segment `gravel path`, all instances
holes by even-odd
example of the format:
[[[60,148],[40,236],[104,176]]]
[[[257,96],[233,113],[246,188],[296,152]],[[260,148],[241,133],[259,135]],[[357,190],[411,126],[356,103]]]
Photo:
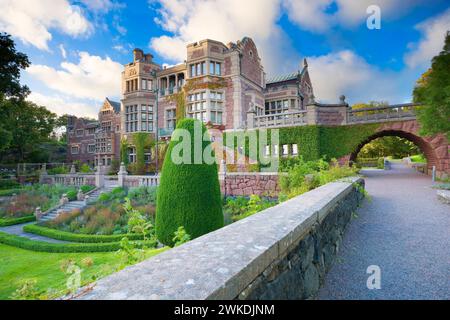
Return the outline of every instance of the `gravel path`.
[[[372,202],[366,201],[358,211],[357,216],[349,225],[336,261],[328,274],[324,284],[319,293],[318,299],[450,299],[450,206],[438,201],[430,177],[417,173],[401,164],[393,164],[391,171],[369,170],[362,172],[366,177],[366,188],[372,198]],[[381,270],[381,289],[369,290],[365,284],[369,276],[366,272],[369,265],[378,265]]]
[[[3,232],[20,236],[28,238],[32,240],[47,242],[52,243],[69,243],[66,241],[58,240],[42,236],[24,232],[23,229],[24,226],[35,222],[32,222],[28,223],[21,224],[5,227],[0,227],[0,231]]]

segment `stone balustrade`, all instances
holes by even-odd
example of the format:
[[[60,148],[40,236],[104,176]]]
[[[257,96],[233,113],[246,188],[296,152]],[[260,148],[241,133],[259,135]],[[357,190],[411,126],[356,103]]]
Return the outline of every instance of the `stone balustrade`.
[[[100,280],[89,290],[81,290],[78,299],[137,299],[184,299],[188,300],[217,299],[259,299],[263,300],[276,299],[311,299],[315,296],[340,247],[345,229],[363,197],[361,191],[364,181],[359,178],[351,178],[343,181],[330,183],[223,228],[200,237]]]
[[[271,128],[310,125],[332,125],[330,126],[365,123],[373,123],[395,121],[403,121],[416,119],[415,110],[416,104],[411,103],[405,104],[399,104],[379,107],[359,109],[352,110],[342,97],[340,104],[328,104],[314,103],[306,107],[306,110],[290,111],[281,113],[257,116],[254,110],[249,110],[247,114],[247,128]]]
[[[275,127],[296,126],[307,125],[307,111],[297,111],[295,112],[290,112],[278,114],[255,116],[255,127],[259,128],[270,127]]]
[[[411,103],[407,104],[402,104],[379,107],[372,108],[358,109],[348,111],[348,121],[350,124],[361,123],[372,123],[392,121],[404,120],[412,120],[417,119],[414,110],[416,105]]]
[[[58,184],[72,186],[92,185],[96,186],[95,175],[87,174],[71,173],[73,174],[59,174],[55,175],[41,174],[40,178],[40,182],[44,184]]]

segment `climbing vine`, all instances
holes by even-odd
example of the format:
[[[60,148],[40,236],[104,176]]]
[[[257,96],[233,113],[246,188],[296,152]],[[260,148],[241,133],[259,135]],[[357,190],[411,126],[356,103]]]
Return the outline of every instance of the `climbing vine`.
[[[289,145],[291,150],[293,144],[297,144],[298,148],[298,154],[306,161],[316,160],[324,157],[328,160],[345,156],[355,151],[359,144],[366,140],[377,131],[379,124],[364,124],[360,125],[337,126],[331,127],[313,125],[309,126],[288,127],[279,129],[279,150],[278,154],[281,154],[281,149],[282,145]],[[245,137],[245,143],[242,147],[244,155],[249,156],[249,152],[250,130],[244,133]],[[236,148],[238,139],[237,138],[238,132],[224,133],[223,141],[227,142],[226,135],[233,135],[234,145]],[[268,144],[272,146],[271,137],[271,129],[267,129]],[[259,141],[259,136],[260,130],[255,129]],[[290,160],[288,159],[281,159],[281,162]],[[232,148],[232,145],[227,146]]]
[[[133,143],[136,149],[136,162],[134,170],[136,174],[140,175],[141,174],[145,174],[145,149],[146,149],[150,148],[153,144],[154,142],[151,136],[147,133],[142,132],[138,132],[133,134],[132,139],[133,139]]]
[[[166,97],[166,102],[171,103],[175,103],[176,107],[176,118],[177,122],[185,118],[186,114],[186,104],[187,98],[189,93],[195,90],[203,89],[216,90],[223,88],[227,86],[227,82],[224,78],[219,78],[213,77],[211,82],[203,82],[203,79],[188,79],[182,89],[178,92],[170,95]]]
[[[120,161],[125,164],[126,167],[129,163],[129,156],[128,151],[129,145],[126,139],[122,138],[121,140],[120,147]]]

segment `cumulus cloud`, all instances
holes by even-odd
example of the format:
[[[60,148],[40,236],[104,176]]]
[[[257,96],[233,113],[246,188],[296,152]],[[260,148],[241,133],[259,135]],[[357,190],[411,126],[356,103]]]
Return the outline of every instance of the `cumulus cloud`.
[[[407,71],[394,72],[389,70],[381,70],[374,66],[369,64],[366,60],[352,51],[348,50],[338,51],[326,55],[308,58],[311,81],[312,81],[315,95],[318,101],[332,103],[338,103],[340,95],[344,94],[350,103],[374,101],[387,101],[391,103],[411,102],[411,95],[407,92],[411,92],[413,84],[414,75]]]
[[[18,38],[23,42],[34,46],[40,49],[49,51],[48,43],[52,38],[51,29],[55,29],[71,36],[76,37],[90,34],[92,27],[83,14],[82,10],[77,5],[72,5],[66,0],[34,0],[31,4],[29,0],[0,0],[0,29]]]
[[[96,118],[100,104],[93,102],[92,103],[80,101],[76,101],[70,98],[60,95],[47,95],[37,92],[32,92],[27,98],[28,100],[45,107],[49,110],[59,115],[68,114],[77,116],[82,117],[87,117]]]
[[[341,26],[352,27],[364,22],[368,17],[366,10],[371,5],[379,6],[381,10],[382,19],[398,17],[415,6],[426,1],[422,0],[412,0],[408,1],[396,0],[320,0],[313,1],[305,0],[282,0],[283,7],[285,8],[288,16],[291,21],[304,29],[316,32],[324,32],[338,24]]]
[[[444,45],[445,36],[447,31],[450,30],[450,8],[447,11],[435,17],[433,17],[415,26],[415,28],[421,32],[422,36],[419,42],[410,44],[412,50],[405,55],[405,61],[408,66],[412,68],[419,66],[423,67],[429,65],[432,58],[440,52]]]
[[[40,81],[49,88],[72,97],[94,99],[101,102],[106,96],[115,97],[120,96],[121,92],[121,80],[120,75],[123,70],[123,66],[107,57],[104,59],[98,56],[93,56],[86,52],[79,52],[79,64],[64,62],[60,65],[61,69],[57,69],[44,65],[31,65],[26,71],[31,77]]]
[[[173,35],[165,35],[151,39],[150,47],[162,56],[167,58],[172,63],[182,62],[186,57],[186,44],[207,38],[218,40],[225,43],[242,39],[246,35],[254,39],[259,49],[264,65],[269,73],[277,71],[282,72],[279,65],[274,68],[278,61],[284,61],[283,66],[298,62],[291,59],[295,54],[291,47],[289,40],[276,23],[281,13],[280,0],[213,0],[209,1],[195,0],[160,0],[161,7],[158,11],[159,15],[155,22]]]

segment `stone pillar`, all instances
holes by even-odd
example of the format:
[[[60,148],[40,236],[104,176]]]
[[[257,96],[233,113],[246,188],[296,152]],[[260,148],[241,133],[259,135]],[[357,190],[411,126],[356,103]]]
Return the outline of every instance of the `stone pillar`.
[[[45,178],[48,174],[47,170],[46,169],[46,164],[43,164],[43,165],[40,172],[39,183],[42,184],[44,183]]]
[[[316,125],[317,123],[317,107],[315,104],[311,104],[306,106],[307,114],[307,124],[310,125]]]
[[[36,218],[37,222],[38,221],[40,220],[42,216],[42,212],[40,207],[37,207],[35,210],[34,214]]]
[[[77,195],[77,200],[79,201],[83,201],[85,196],[84,195],[81,189],[79,189]]]
[[[125,181],[125,179],[128,174],[126,170],[125,164],[122,162],[120,166],[120,169],[118,173],[118,183],[120,187],[124,187]]]
[[[102,188],[104,185],[104,180],[103,169],[102,165],[99,164],[97,167],[97,170],[95,174],[96,186],[98,188]]]
[[[249,110],[247,112],[247,128],[250,129],[255,128],[256,122],[255,124],[256,111],[252,102],[250,102]]]
[[[221,186],[221,190],[225,197],[227,196],[226,183],[226,162],[223,158],[220,163],[219,170],[219,182]]]

